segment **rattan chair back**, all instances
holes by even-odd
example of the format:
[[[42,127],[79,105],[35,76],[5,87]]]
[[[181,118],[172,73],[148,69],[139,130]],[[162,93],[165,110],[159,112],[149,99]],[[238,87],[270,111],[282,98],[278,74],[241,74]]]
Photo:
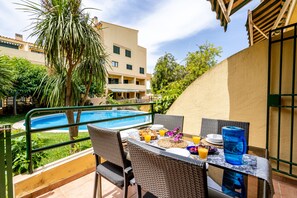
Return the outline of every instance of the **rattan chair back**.
[[[148,191],[157,197],[176,198],[186,197],[188,198],[207,197],[208,193],[207,188],[207,179],[205,162],[172,154],[162,150],[144,144],[138,141],[129,138],[128,142],[128,146],[134,175],[136,184],[141,186],[142,189]]]
[[[169,130],[173,130],[175,128],[179,127],[180,131],[183,131],[183,128],[184,116],[171,115],[159,114],[155,114],[154,117],[154,124],[160,124],[164,125],[165,128]]]
[[[202,118],[201,129],[201,131],[200,136],[205,137],[209,134],[218,134],[218,120],[216,119]]]
[[[90,124],[88,125],[87,125],[91,140],[94,151],[95,154],[103,158],[108,161],[121,167],[126,168],[127,164],[126,162],[122,144],[120,134],[120,132],[109,129],[96,127],[96,126]]]

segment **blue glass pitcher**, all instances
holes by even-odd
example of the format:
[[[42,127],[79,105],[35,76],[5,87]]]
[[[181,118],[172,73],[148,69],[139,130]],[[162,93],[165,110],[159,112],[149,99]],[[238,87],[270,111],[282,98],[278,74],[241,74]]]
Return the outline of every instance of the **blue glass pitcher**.
[[[226,127],[222,127],[222,132],[224,145],[224,149],[225,161],[231,164],[236,165],[241,165],[242,163],[242,157],[247,151],[247,146],[245,136],[245,130],[241,128],[233,126],[224,126]]]
[[[246,190],[244,183],[244,178],[243,174],[234,172],[235,171],[228,170],[224,170],[222,186],[222,190],[224,193],[233,197],[245,198],[247,197]]]

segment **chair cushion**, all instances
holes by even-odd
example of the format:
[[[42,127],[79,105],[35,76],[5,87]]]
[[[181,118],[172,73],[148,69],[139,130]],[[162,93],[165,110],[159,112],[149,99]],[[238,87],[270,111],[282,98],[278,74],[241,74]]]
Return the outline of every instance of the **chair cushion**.
[[[98,174],[99,174],[108,180],[115,185],[121,188],[124,186],[124,179],[123,172],[123,168],[120,167],[110,162],[106,161],[103,163],[98,165],[96,170]]]

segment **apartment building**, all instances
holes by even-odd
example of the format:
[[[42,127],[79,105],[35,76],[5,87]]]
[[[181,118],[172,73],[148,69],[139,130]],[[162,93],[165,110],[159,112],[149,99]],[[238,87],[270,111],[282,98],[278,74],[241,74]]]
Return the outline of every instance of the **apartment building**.
[[[105,22],[97,23],[103,28],[100,32],[106,51],[109,56],[107,65],[111,65],[107,68],[108,74],[106,88],[106,94],[110,94],[113,98],[118,100],[120,99],[141,98],[146,95],[146,78],[147,80],[146,71],[146,49],[138,45],[138,30],[128,28]],[[44,56],[42,50],[35,47],[33,43],[23,41],[23,37],[19,34],[15,34],[15,39],[11,38],[0,36],[0,55],[8,55],[12,57],[23,57],[36,64],[44,64]]]
[[[44,64],[44,58],[43,51],[35,46],[33,43],[27,42],[23,40],[23,36],[19,34],[15,34],[15,39],[6,37],[0,35],[0,55],[7,55],[11,57],[18,57],[25,58],[31,62],[35,64]]]
[[[125,99],[136,98],[140,99],[146,95],[146,80],[147,78],[146,73],[147,69],[146,60],[146,48],[142,47],[138,45],[138,30],[133,29],[101,21],[98,25],[103,29],[99,32],[102,37],[104,45],[109,56],[110,67],[107,67],[108,73],[109,73],[106,86],[106,93],[111,94],[114,99]]]

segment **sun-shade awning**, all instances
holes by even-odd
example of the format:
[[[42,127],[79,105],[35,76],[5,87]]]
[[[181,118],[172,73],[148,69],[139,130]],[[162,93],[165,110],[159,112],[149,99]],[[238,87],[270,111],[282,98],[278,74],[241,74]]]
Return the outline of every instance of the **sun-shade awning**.
[[[225,31],[227,30],[227,26],[230,21],[230,16],[238,10],[252,0],[207,0],[211,2],[211,7],[212,11],[216,12],[216,18],[220,20],[221,24],[221,26],[223,26]]]
[[[111,90],[109,91],[116,92],[121,92],[119,93],[124,92],[140,92],[140,90],[132,89],[120,89],[112,88],[108,90]]]
[[[249,11],[246,26],[248,32],[249,44],[252,45],[263,40],[268,39],[268,35],[270,30],[274,29],[288,25],[289,20],[296,2],[296,0],[263,0],[259,6],[252,11]]]

